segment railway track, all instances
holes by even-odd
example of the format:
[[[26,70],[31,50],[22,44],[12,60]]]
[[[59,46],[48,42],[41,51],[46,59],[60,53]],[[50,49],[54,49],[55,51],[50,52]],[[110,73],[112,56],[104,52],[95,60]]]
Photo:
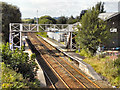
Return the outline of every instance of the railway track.
[[[36,34],[29,34],[29,36],[31,39],[31,41],[34,46],[38,51],[43,59],[44,59],[47,64],[52,70],[62,83],[61,83],[62,85],[61,86],[71,89],[72,88],[100,88],[100,87],[85,76],[77,69],[74,67],[69,63],[65,60],[64,59],[64,55],[56,50],[56,49],[43,40],[39,38],[36,36],[34,35]],[[55,88],[60,88],[60,87],[56,85],[57,86],[52,86]],[[55,85],[54,83],[53,85]]]

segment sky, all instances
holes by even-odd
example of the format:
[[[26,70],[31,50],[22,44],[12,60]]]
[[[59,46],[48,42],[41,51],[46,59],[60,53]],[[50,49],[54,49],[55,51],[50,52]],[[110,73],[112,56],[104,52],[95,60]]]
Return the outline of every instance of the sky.
[[[118,10],[118,3],[120,0],[0,0],[1,1],[6,2],[13,5],[17,6],[20,10],[22,14],[22,18],[32,18],[37,17],[37,15],[39,16],[38,17],[46,15],[48,15],[52,17],[53,17],[65,16],[70,17],[72,14],[74,17],[80,15],[81,10],[84,10],[90,8],[96,4],[98,3],[96,2],[101,2],[99,1],[105,2],[105,10],[108,12],[117,12]],[[37,12],[38,9],[38,13]]]

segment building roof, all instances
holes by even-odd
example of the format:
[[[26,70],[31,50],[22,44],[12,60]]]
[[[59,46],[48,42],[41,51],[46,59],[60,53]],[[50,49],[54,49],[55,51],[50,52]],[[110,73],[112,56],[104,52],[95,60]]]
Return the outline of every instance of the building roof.
[[[106,20],[107,20],[119,14],[120,14],[120,12],[108,12],[106,13],[100,13],[98,17],[105,21]]]

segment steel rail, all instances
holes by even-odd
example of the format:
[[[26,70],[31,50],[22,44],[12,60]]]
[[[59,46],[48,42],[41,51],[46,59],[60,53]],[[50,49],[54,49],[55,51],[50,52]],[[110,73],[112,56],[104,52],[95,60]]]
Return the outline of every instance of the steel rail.
[[[67,90],[71,90],[69,86],[67,84],[57,72],[58,71],[54,70],[54,68],[52,66],[46,59],[43,55],[42,52],[41,53],[37,47],[35,47],[37,51],[38,51],[41,56],[45,61],[47,64],[57,76],[65,86],[67,88],[69,89]],[[52,87],[56,90],[58,89],[56,87],[49,78],[50,82],[51,83],[52,83]],[[47,76],[48,77],[47,73],[45,72]]]
[[[54,90],[57,90],[56,87],[51,80],[45,71],[44,72],[45,74],[52,86]]]
[[[52,56],[51,55],[52,59],[54,59],[63,69],[64,67],[64,70],[72,76],[83,88],[87,88],[84,84],[75,77],[69,70],[65,67],[57,60]],[[47,48],[48,46],[44,44]],[[43,42],[42,41],[42,43],[43,43]],[[49,48],[50,50],[50,47]],[[48,50],[48,52],[49,52],[49,51]],[[50,55],[50,54],[49,53],[49,55]]]
[[[89,79],[79,71],[66,61],[61,57],[59,56],[63,61],[71,67],[76,71],[87,80],[91,83],[97,88],[101,88],[101,87]],[[47,42],[45,40],[46,43],[50,45],[50,46],[54,48],[54,47]],[[46,47],[50,49],[51,51],[52,49],[46,45]],[[40,40],[38,37],[37,38]],[[55,54],[57,55],[56,52]],[[76,66],[75,65],[75,67],[76,67]]]
[[[55,70],[52,66],[46,59],[38,49],[38,53],[39,52],[41,56],[45,61],[48,65],[53,71],[57,76],[63,83],[69,90],[70,88],[67,84],[57,72],[56,70],[55,72]]]

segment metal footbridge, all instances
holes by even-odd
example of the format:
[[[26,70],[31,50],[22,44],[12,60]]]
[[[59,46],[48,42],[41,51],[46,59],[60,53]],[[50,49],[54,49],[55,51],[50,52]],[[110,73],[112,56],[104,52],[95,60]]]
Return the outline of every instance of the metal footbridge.
[[[10,49],[12,49],[12,50],[16,48],[22,49],[21,48],[23,42],[22,38],[24,37],[24,38],[28,36],[23,36],[22,32],[23,33],[25,33],[32,32],[30,33],[41,32],[64,32],[68,34],[67,47],[72,48],[72,33],[75,32],[74,28],[76,27],[72,24],[31,24],[17,23],[10,23],[9,26],[10,31],[9,35]]]

